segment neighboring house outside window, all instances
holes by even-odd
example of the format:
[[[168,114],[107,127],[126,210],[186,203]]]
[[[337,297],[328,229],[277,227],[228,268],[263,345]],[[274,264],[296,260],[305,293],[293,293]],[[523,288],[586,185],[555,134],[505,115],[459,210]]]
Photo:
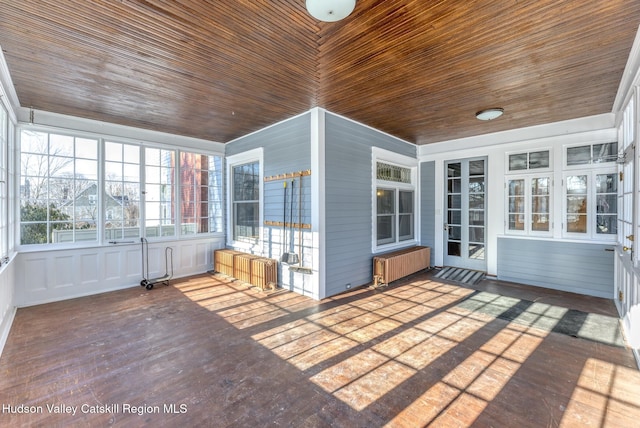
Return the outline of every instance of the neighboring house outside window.
[[[373,208],[373,237],[372,244],[374,252],[416,244],[417,199],[417,160],[380,149],[374,147],[372,151],[373,165],[374,199]]]
[[[104,191],[106,200],[112,199],[118,201],[118,206],[107,207],[112,210],[113,215],[111,219],[105,219],[104,226],[105,240],[110,241],[123,239],[127,240],[139,238],[141,233],[140,226],[140,198],[141,194],[140,177],[140,146],[131,144],[107,141],[105,145],[105,187]]]
[[[180,213],[182,221],[181,235],[195,235],[216,232],[222,232],[222,185],[221,181],[222,161],[221,157],[189,152],[180,152]]]
[[[21,167],[20,244],[45,244],[66,242],[97,241],[97,219],[95,209],[75,203],[77,197],[91,187],[97,185],[98,161],[98,139],[83,138],[59,134],[31,131],[23,131],[21,135]]]
[[[47,244],[135,241],[141,236],[152,238],[171,237],[188,237],[198,234],[222,233],[223,216],[222,207],[222,156],[167,149],[145,147],[141,144],[121,142],[33,130],[26,128],[21,129],[20,245]],[[177,223],[183,226],[178,236]],[[176,181],[176,176],[180,176],[179,187]],[[179,200],[181,209],[177,210]]]

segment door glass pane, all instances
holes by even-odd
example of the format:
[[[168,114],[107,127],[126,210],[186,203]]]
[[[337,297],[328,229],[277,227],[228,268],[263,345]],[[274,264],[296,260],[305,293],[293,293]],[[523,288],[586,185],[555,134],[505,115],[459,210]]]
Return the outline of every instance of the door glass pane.
[[[469,230],[469,241],[472,242],[484,242],[484,227],[470,227]]]
[[[450,178],[457,177],[461,177],[461,164],[459,163],[451,163],[447,165],[447,176]]]
[[[469,257],[470,259],[479,260],[484,260],[485,256],[484,245],[482,244],[474,243],[470,243],[468,247],[469,251]]]
[[[461,254],[461,243],[459,242],[455,242],[449,241],[447,247],[447,254],[451,256],[460,256]]]
[[[448,231],[448,236],[450,240],[460,240],[461,238],[461,227],[459,226],[449,226]]]
[[[484,209],[484,200],[485,202],[484,194],[470,194],[469,197],[469,209]]]
[[[484,160],[477,160],[475,161],[470,161],[469,164],[469,177],[473,176],[484,175]]]
[[[484,259],[484,223],[479,220],[484,220],[485,200],[485,160],[469,161],[468,225],[467,223],[468,258],[479,260]]]

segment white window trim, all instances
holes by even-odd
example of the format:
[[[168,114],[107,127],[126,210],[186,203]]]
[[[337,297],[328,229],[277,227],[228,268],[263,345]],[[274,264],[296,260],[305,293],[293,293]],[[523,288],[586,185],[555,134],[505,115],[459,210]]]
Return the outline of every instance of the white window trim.
[[[553,159],[553,155],[554,151],[552,147],[543,147],[539,148],[523,150],[517,150],[513,151],[505,152],[505,174],[508,175],[539,174],[542,174],[552,172],[554,163]],[[527,153],[527,160],[530,153],[544,152],[546,150],[549,154],[549,167],[545,168],[536,168],[530,169],[528,165],[526,169],[517,170],[513,170],[513,171],[509,169],[509,157],[512,155],[523,154]]]
[[[263,226],[264,220],[264,179],[264,149],[262,147],[226,157],[226,230],[226,245],[240,250],[249,251],[253,251],[262,247],[261,243],[264,230]],[[258,238],[256,242],[237,241],[233,239],[233,218],[232,214],[233,210],[232,189],[232,175],[233,167],[252,162],[258,162],[259,166],[259,227]]]
[[[419,163],[417,159],[376,147],[372,147],[372,167],[371,212],[371,232],[372,254],[418,245],[420,241],[420,232],[419,179]],[[396,227],[396,242],[382,245],[377,245],[377,199],[376,195],[378,187],[390,189],[403,190],[410,190],[414,192],[414,215],[413,222],[414,238],[402,241],[398,241],[397,233],[399,232]],[[377,162],[383,162],[411,169],[411,184],[379,180],[377,178]]]
[[[513,174],[505,176],[505,235],[527,236],[534,237],[549,237],[553,236],[554,218],[553,202],[554,196],[554,183],[553,176],[550,172],[546,173],[543,172],[539,174],[535,173],[519,174],[517,175]],[[537,178],[547,178],[550,180],[549,201],[549,216],[550,226],[548,231],[535,231],[531,229],[532,211],[532,204],[531,181]],[[521,231],[509,229],[509,189],[508,182],[514,180],[520,180],[524,180],[524,194],[525,202],[524,213],[525,229]]]
[[[576,165],[568,165],[567,149],[577,147],[587,146],[591,147],[595,145],[616,142],[610,139],[599,139],[597,140],[581,142],[582,143],[567,144],[562,146],[563,170],[571,171],[575,170],[579,171],[601,169],[608,169],[616,166],[616,161],[597,163],[588,163]],[[620,143],[618,140],[618,151],[620,151]]]
[[[618,238],[618,234],[596,234],[596,228],[597,216],[595,202],[596,204],[596,192],[595,179],[596,175],[607,174],[617,174],[617,167],[607,162],[607,168],[593,168],[564,171],[562,177],[562,209],[561,213],[562,237],[575,240],[587,240],[596,242],[616,242]],[[567,176],[586,175],[588,180],[587,185],[587,233],[582,233],[568,232],[566,223],[567,205]],[[617,210],[617,215],[620,216],[620,208],[618,205]],[[620,191],[620,186],[618,182],[618,195]]]

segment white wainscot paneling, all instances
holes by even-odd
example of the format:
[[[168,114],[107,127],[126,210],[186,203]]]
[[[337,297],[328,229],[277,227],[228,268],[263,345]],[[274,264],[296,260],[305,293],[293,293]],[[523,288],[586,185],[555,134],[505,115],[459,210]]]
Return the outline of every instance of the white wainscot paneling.
[[[24,283],[19,287],[16,288],[20,291],[29,292],[39,292],[47,290],[49,286],[48,282],[48,278],[51,274],[51,271],[48,266],[48,258],[43,256],[38,256],[26,255],[19,271],[23,274],[18,276],[17,280],[18,282],[22,276],[24,279]]]
[[[95,285],[98,281],[98,255],[95,251],[91,253],[85,253],[81,255],[80,260],[80,281],[83,286],[91,286]]]
[[[190,269],[194,267],[195,245],[182,245],[180,248],[180,269]]]
[[[73,287],[76,283],[74,279],[75,273],[76,272],[75,265],[76,258],[71,255],[55,256],[53,262],[55,267],[49,270],[54,278],[51,284],[53,288],[60,288]]]
[[[144,275],[149,279],[157,278],[172,270],[165,262],[166,248],[170,246],[173,250],[173,277],[177,278],[206,272],[213,268],[212,259],[213,250],[225,246],[223,237],[213,238],[149,243],[148,272],[143,272],[143,264],[141,243],[112,246],[30,252],[22,252],[16,256],[15,294],[14,303],[16,307],[27,306],[100,293],[139,285]]]
[[[120,251],[110,250],[103,254],[104,263],[103,268],[105,273],[103,278],[106,280],[116,280],[119,278],[122,271],[121,260],[121,255]]]
[[[16,267],[15,259],[0,267],[0,356],[2,351],[8,337],[15,313],[14,298],[14,282]]]

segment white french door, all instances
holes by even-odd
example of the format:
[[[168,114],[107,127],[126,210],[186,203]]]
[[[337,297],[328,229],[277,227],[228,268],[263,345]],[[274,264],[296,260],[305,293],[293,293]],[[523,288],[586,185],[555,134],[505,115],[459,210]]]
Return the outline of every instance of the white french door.
[[[486,173],[487,158],[470,158],[466,159],[445,162],[445,213],[444,238],[444,265],[477,270],[486,271]]]

